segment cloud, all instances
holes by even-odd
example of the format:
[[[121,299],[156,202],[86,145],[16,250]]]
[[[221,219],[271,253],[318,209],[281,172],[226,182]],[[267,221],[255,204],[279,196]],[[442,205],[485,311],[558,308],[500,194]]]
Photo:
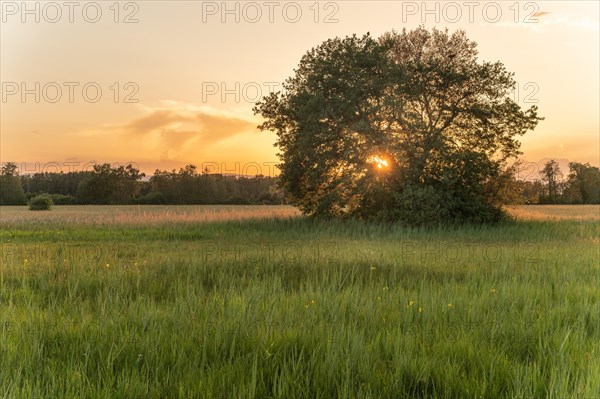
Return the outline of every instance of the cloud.
[[[533,17],[542,17],[542,16],[551,14],[550,12],[540,11],[535,13],[534,12]]]
[[[156,110],[151,113],[130,122],[121,127],[133,134],[140,134],[142,135],[146,133],[162,126],[166,126],[172,123],[182,120],[181,116],[176,114],[174,111],[166,110]]]
[[[146,115],[118,127],[126,135],[137,138],[152,138],[162,141],[169,146],[176,147],[191,140],[199,141],[203,144],[209,144],[255,129],[256,123],[237,116],[233,116],[204,107],[195,109],[177,108],[164,108],[160,107],[145,111]]]
[[[254,119],[237,110],[219,110],[208,106],[169,101],[162,101],[159,106],[139,106],[144,115],[123,123],[114,125],[106,125],[98,129],[80,132],[81,136],[92,137],[97,136],[136,148],[140,152],[151,154],[160,159],[173,159],[185,153],[192,153],[197,152],[199,148],[206,149],[222,141],[244,134],[255,132],[257,123]]]

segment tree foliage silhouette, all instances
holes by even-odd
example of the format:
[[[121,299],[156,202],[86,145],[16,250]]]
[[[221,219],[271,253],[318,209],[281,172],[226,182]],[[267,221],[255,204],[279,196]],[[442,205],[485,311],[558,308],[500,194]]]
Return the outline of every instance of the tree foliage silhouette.
[[[524,110],[510,98],[516,83],[501,62],[478,62],[476,44],[469,40],[463,31],[452,33],[435,29],[429,31],[422,27],[412,31],[390,32],[376,39],[369,35],[330,39],[305,54],[294,74],[283,83],[283,91],[269,94],[256,104],[254,111],[265,119],[259,129],[277,132],[282,185],[290,193],[292,202],[306,214],[318,216],[350,216],[399,220],[411,224],[435,223],[442,221],[488,221],[501,217],[500,177],[507,160],[518,155],[520,142],[515,138],[535,128],[539,120],[536,106]]]

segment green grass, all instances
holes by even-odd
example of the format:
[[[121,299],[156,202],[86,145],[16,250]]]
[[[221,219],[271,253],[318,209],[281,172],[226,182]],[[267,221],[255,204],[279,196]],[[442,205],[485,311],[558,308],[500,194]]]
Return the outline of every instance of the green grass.
[[[311,222],[300,218],[142,224],[85,224],[53,219],[42,224],[29,220],[1,224],[2,267],[0,271],[0,397],[211,398],[429,398],[597,398],[600,394],[600,222],[576,220],[526,220],[494,226],[423,230],[368,223]]]

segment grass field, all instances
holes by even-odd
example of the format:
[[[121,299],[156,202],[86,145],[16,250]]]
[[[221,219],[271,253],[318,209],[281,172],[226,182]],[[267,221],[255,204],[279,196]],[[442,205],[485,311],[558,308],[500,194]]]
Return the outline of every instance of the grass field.
[[[47,212],[32,212],[23,207],[0,207],[2,261],[0,271],[0,397],[213,398],[596,398],[600,396],[600,209],[596,207],[514,207],[509,210],[520,219],[503,225],[424,230],[354,222],[314,222],[299,217],[290,207],[64,207]]]

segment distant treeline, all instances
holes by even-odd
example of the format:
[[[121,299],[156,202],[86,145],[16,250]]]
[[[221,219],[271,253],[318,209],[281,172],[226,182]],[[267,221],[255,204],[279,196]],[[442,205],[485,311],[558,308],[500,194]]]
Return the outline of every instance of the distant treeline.
[[[178,170],[166,171],[157,170],[149,180],[142,180],[146,175],[131,165],[114,167],[109,164],[95,165],[91,171],[60,173],[54,172],[19,175],[16,163],[4,163],[0,175],[0,205],[25,205],[31,197],[46,193],[51,195],[55,205],[75,204],[286,204],[284,192],[277,185],[277,178],[261,176],[245,177],[199,172],[193,164]],[[525,180],[519,177],[526,168],[525,164],[517,162],[507,170],[502,184],[503,196],[507,204],[600,204],[600,168],[577,162],[569,163],[569,172],[565,177],[555,160],[549,160],[539,174],[539,179]]]
[[[548,160],[538,174],[538,178],[531,180],[518,179],[519,175],[530,166],[519,162],[512,166],[510,172],[511,179],[504,189],[507,203],[516,204],[600,204],[600,169],[587,163],[569,162],[569,173],[565,176],[555,160]]]
[[[157,170],[149,180],[142,180],[146,175],[131,165],[114,167],[109,164],[95,165],[91,171],[79,172],[53,172],[19,175],[16,163],[7,163],[2,166],[0,177],[0,205],[17,205],[26,204],[31,197],[42,194],[50,194],[55,205],[80,204],[271,204],[285,204],[284,193],[277,187],[277,178],[259,175],[252,177],[212,174],[207,171],[199,173],[195,165],[189,165],[178,170],[166,171]]]

